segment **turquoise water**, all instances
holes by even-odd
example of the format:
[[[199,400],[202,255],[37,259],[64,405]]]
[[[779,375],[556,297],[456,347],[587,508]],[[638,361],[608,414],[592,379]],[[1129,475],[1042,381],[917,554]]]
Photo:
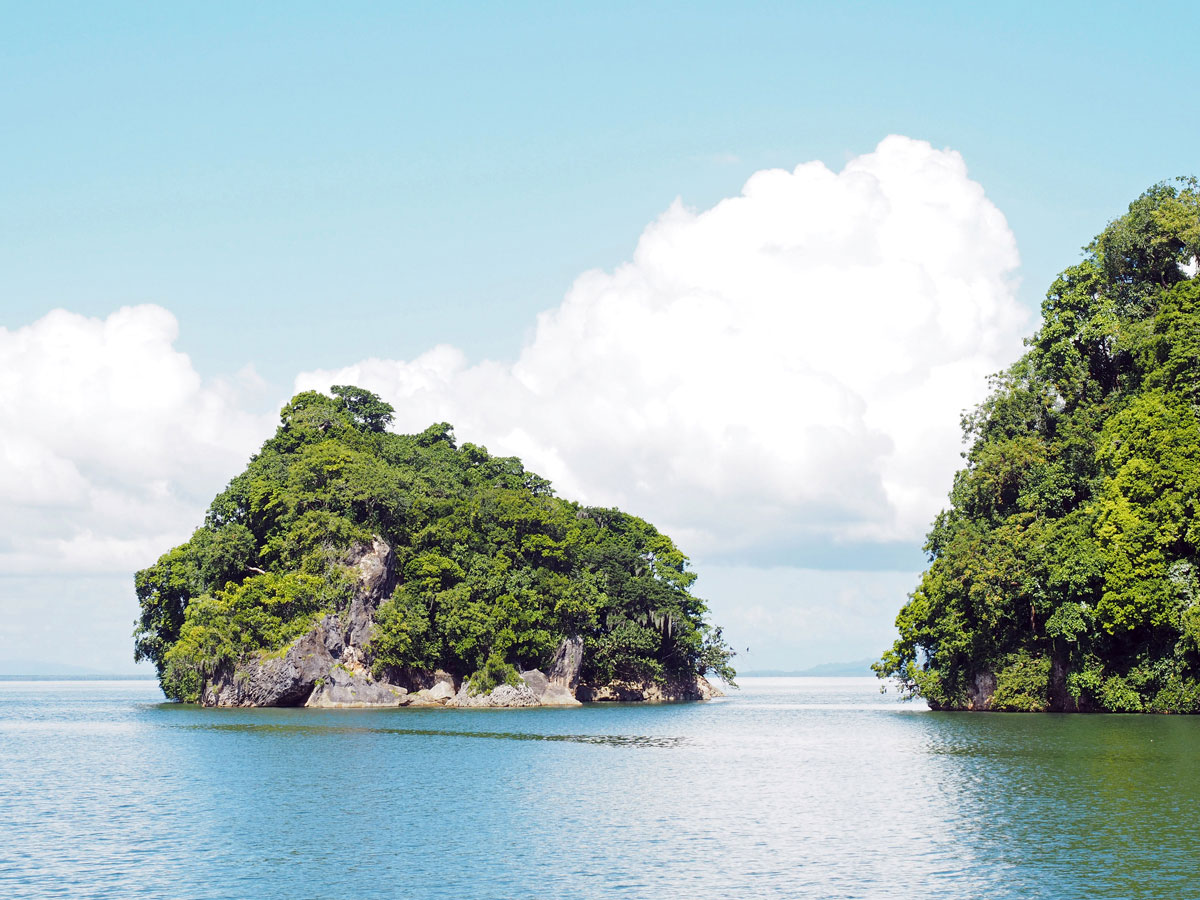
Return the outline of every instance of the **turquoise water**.
[[[573,710],[208,710],[167,704],[148,682],[0,682],[0,897],[322,898],[327,897],[495,898],[1197,897],[1200,889],[1200,718],[938,714],[879,695],[873,679],[746,679],[740,692],[708,704],[585,707]]]

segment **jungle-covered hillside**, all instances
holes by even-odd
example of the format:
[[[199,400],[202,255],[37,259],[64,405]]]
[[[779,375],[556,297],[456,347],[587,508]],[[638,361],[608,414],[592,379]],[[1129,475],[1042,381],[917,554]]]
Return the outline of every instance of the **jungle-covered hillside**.
[[[1054,280],[1043,303],[1041,328],[1027,341],[1028,351],[995,379],[990,397],[963,420],[966,465],[954,478],[949,507],[935,519],[925,545],[930,565],[896,620],[900,637],[874,668],[937,708],[1200,712],[1200,278],[1195,277],[1200,245],[1200,192],[1195,178],[1153,185],[1084,249],[1085,257]]]
[[[325,615],[345,612],[353,587],[344,562],[348,548],[380,536],[394,551],[396,588],[377,611],[367,660],[377,673],[393,670],[445,670],[484,690],[502,682],[515,683],[518,671],[545,665],[565,636],[583,638],[583,677],[592,683],[666,681],[712,670],[728,680],[734,675],[720,630],[705,623],[706,605],[689,591],[696,577],[672,540],[641,519],[618,510],[587,507],[556,497],[549,482],[526,470],[519,459],[494,456],[472,443],[457,445],[450,425],[441,423],[413,436],[389,432],[394,410],[373,393],[351,386],[335,386],[331,396],[312,391],[299,394],[283,408],[277,432],[213,501],[202,524],[189,539],[134,576],[141,613],[135,629],[135,656],[154,662],[167,697],[194,701],[213,674],[251,656],[279,653]]]

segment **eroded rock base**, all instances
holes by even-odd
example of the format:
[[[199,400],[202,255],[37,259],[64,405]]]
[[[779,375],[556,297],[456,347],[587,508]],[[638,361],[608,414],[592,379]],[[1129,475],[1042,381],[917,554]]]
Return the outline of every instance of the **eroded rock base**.
[[[263,654],[217,671],[201,692],[204,706],[237,707],[389,708],[394,707],[516,708],[543,706],[575,706],[591,701],[657,702],[706,700],[721,693],[701,676],[692,681],[665,684],[624,682],[602,685],[582,684],[583,640],[579,636],[563,639],[546,673],[534,669],[521,673],[521,684],[503,684],[486,693],[473,693],[469,681],[458,680],[444,671],[388,672],[377,678],[366,663],[366,649],[374,627],[374,613],[395,589],[394,558],[390,545],[376,537],[372,542],[355,545],[344,560],[355,578],[354,592],[346,611],[323,616],[310,631],[279,654]]]

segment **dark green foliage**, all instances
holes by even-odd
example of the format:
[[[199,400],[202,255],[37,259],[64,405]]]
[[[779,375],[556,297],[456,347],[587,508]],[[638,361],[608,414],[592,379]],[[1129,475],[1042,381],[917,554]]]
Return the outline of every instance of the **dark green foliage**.
[[[470,683],[470,693],[475,694],[483,694],[489,692],[501,684],[516,686],[522,683],[519,674],[514,666],[506,661],[498,654],[491,654],[480,669],[472,677]]]
[[[342,385],[334,385],[331,389],[331,394],[342,401],[343,406],[357,426],[373,432],[383,432],[393,420],[394,409],[373,393],[354,386]]]
[[[337,607],[347,596],[349,586],[335,577],[328,579],[295,572],[279,575],[272,573],[251,576],[238,584],[230,582],[222,589],[192,599],[188,604],[179,638],[164,654],[161,681],[168,696],[185,700],[198,700],[200,681],[211,677],[219,666],[230,664],[252,652],[281,647],[307,631],[321,612]]]
[[[399,586],[377,612],[377,631],[368,649],[375,671],[442,668],[485,686],[513,681],[518,670],[547,664],[564,636],[583,636],[586,680],[667,679],[710,670],[731,679],[730,651],[717,630],[704,623],[705,604],[689,592],[696,577],[673,542],[645,521],[616,510],[586,508],[555,497],[549,482],[525,470],[519,459],[494,457],[471,443],[457,447],[450,425],[439,422],[417,436],[388,433],[393,409],[367,390],[337,385],[331,397],[313,391],[298,394],[282,409],[280,429],[211,505],[204,525],[184,544],[135,576],[142,613],[135,633],[137,658],[154,661],[168,696],[192,700],[216,668],[257,652],[275,652],[306,631],[318,616],[345,609],[351,591],[340,561],[351,544],[380,534],[394,549]]]
[[[992,709],[1004,711],[1038,711],[1046,709],[1049,704],[1049,684],[1051,665],[1049,658],[1042,656],[1033,656],[1022,650],[1005,658],[996,674],[996,686],[992,701]]]
[[[135,634],[135,660],[152,660],[162,673],[166,651],[178,640],[189,600],[206,590],[239,580],[249,572],[249,563],[255,552],[253,537],[246,527],[230,522],[224,526],[198,528],[188,543],[165,554],[155,565],[135,574],[135,587],[141,606],[141,614]]]
[[[995,675],[994,708],[1021,710],[1069,708],[1121,711],[1196,712],[1200,705],[1200,278],[1189,278],[1182,268],[1200,252],[1200,195],[1195,178],[1153,186],[1086,248],[1087,257],[1054,280],[1043,305],[1043,322],[1024,356],[994,380],[992,395],[962,422],[971,448],[950,492],[951,507],[936,518],[925,545],[931,565],[896,621],[901,637],[874,668],[883,677],[896,676],[904,691],[943,706],[965,706],[977,674]]]

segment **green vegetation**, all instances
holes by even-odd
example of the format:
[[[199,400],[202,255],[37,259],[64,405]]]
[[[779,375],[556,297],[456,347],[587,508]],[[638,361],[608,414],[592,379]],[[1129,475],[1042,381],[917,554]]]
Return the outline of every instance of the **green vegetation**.
[[[253,654],[279,652],[324,614],[345,612],[353,589],[342,562],[350,545],[379,534],[394,549],[398,586],[376,614],[377,631],[367,649],[375,670],[443,668],[484,688],[516,680],[517,670],[546,665],[564,636],[584,638],[584,678],[598,684],[615,680],[662,681],[710,670],[729,680],[734,675],[720,630],[704,623],[705,604],[689,592],[696,576],[672,540],[641,519],[613,509],[588,508],[556,497],[547,481],[525,470],[516,458],[498,458],[470,442],[457,447],[449,424],[436,424],[417,436],[389,433],[393,409],[367,390],[336,385],[331,396],[302,392],[284,406],[278,431],[210,506],[205,523],[183,544],[134,577],[142,612],[135,630],[135,657],[153,661],[167,696],[192,701],[218,668]]]
[[[1200,713],[1200,280],[1181,269],[1200,255],[1200,187],[1192,177],[1151,187],[1085,249],[1085,259],[1062,273],[1046,294],[1042,324],[1022,358],[994,380],[992,394],[962,423],[971,447],[950,491],[951,507],[936,517],[925,546],[931,564],[897,618],[900,637],[874,668],[881,677],[896,677],[907,694],[924,696],[936,707],[978,706],[979,679],[996,678],[991,708],[1013,710],[1064,709]]]

